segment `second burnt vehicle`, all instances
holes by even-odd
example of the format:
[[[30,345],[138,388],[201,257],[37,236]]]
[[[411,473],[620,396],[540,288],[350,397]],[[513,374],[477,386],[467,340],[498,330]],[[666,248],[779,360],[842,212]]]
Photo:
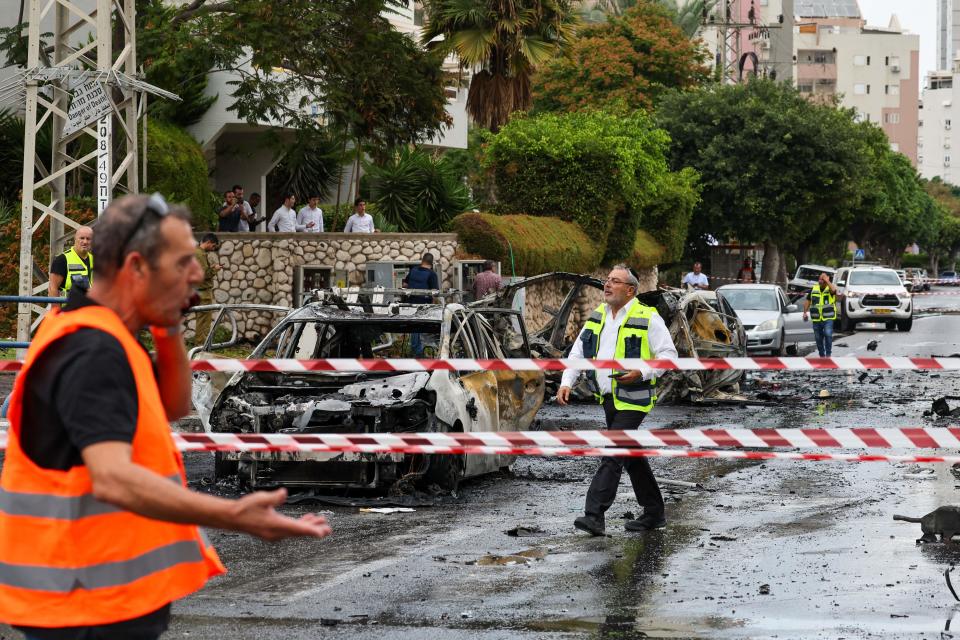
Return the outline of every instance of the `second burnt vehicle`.
[[[372,371],[319,371],[315,372],[247,372],[235,374],[214,402],[209,420],[212,432],[245,433],[359,433],[513,431],[529,428],[545,397],[543,371],[442,371],[401,373]],[[426,358],[530,358],[530,347],[522,316],[514,310],[464,306],[458,303],[420,304],[377,302],[409,291],[380,290],[349,299],[332,292],[294,311],[273,328],[252,354],[252,358],[324,359],[329,358],[410,358],[413,334],[420,334]],[[342,489],[388,489],[396,491],[434,485],[445,491],[454,490],[460,479],[497,470],[510,464],[514,458],[496,455],[476,456],[285,452],[261,453],[217,452],[216,477],[236,474],[250,487],[277,486]]]

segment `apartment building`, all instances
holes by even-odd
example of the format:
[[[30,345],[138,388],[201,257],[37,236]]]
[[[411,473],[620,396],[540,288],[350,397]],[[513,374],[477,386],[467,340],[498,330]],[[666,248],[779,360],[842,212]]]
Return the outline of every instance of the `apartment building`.
[[[956,168],[957,160],[956,144],[960,142],[956,139],[953,126],[954,114],[953,104],[959,104],[960,95],[955,94],[955,89],[960,81],[960,60],[954,60],[952,70],[929,72],[923,93],[920,114],[920,125],[918,139],[918,151],[919,155],[918,170],[923,177],[928,178],[938,177],[953,184],[960,184],[960,171]]]
[[[842,105],[854,108],[861,119],[879,124],[890,139],[891,147],[907,156],[915,166],[918,162],[919,90],[919,36],[905,32],[894,15],[886,28],[865,25],[856,0],[796,0],[795,55],[794,80],[799,90],[812,99],[827,101],[839,97]]]
[[[960,49],[960,0],[937,0],[937,34],[936,51],[937,69],[947,71],[951,70],[955,55]]]

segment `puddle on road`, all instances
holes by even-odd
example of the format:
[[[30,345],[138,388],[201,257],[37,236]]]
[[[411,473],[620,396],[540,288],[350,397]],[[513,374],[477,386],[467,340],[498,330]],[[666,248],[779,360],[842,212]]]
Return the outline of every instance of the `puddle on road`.
[[[504,555],[496,555],[488,554],[474,561],[469,561],[464,564],[468,565],[487,566],[506,566],[527,565],[536,560],[542,560],[548,555],[547,551],[541,549],[533,548],[512,554]]]

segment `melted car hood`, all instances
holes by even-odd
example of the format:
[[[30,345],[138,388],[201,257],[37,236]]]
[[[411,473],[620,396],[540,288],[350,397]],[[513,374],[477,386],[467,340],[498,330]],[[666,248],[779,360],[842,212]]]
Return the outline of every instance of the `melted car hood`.
[[[427,372],[414,372],[350,384],[340,389],[340,393],[351,399],[366,401],[374,406],[380,406],[406,402],[414,398],[419,391],[424,388],[430,379],[431,373]]]

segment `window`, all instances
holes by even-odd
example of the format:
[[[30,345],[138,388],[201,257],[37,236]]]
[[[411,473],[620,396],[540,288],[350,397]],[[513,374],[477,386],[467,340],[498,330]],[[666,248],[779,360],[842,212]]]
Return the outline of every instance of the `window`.
[[[867,95],[867,85],[864,83],[856,83],[854,86],[854,95]]]
[[[900,113],[885,113],[883,116],[883,120],[884,124],[900,124]]]
[[[951,120],[949,119],[945,119],[944,122],[944,128],[948,130],[951,128]]]
[[[885,66],[889,66],[890,62],[890,59],[888,55],[886,58],[885,56]]]
[[[869,56],[867,56],[866,59],[866,65],[869,66],[870,66],[871,57]]]
[[[866,86],[866,94],[868,94],[869,95],[871,91],[871,87],[868,83]]]
[[[799,93],[813,93],[813,81],[799,81],[797,86]]]
[[[922,128],[923,126],[923,120],[919,120],[918,123],[918,128]]]
[[[866,66],[867,62],[867,56],[861,55],[854,55],[854,66]]]

